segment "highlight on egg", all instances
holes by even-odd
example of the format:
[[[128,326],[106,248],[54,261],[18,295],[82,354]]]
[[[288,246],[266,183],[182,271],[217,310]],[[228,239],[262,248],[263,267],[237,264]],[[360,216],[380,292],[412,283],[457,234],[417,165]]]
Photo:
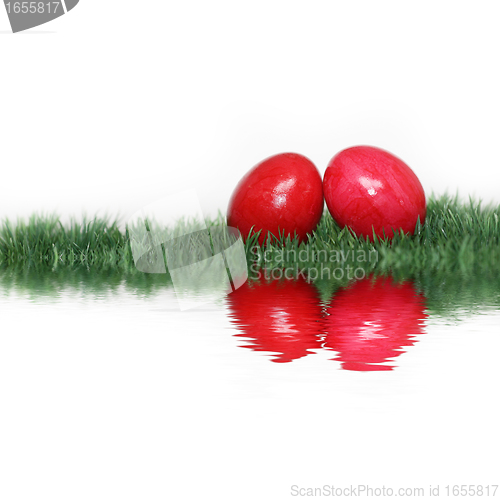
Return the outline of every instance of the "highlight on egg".
[[[396,156],[380,148],[369,146],[356,146],[342,150],[332,158],[324,174],[323,187],[326,204],[332,216],[341,227],[349,226],[356,235],[366,237],[372,240],[374,234],[378,237],[392,239],[395,231],[413,234],[419,219],[423,225],[426,215],[426,200],[424,190],[417,176],[409,166]]]
[[[322,216],[324,205],[322,177],[316,166],[305,156],[295,153],[282,153],[267,158],[255,166],[240,180],[231,197],[227,212],[227,222],[229,226],[238,228],[245,241],[251,233],[261,231],[258,240],[259,244],[263,244],[267,239],[269,232],[276,237],[285,236],[297,236],[300,242],[305,241],[307,237],[316,227]]]

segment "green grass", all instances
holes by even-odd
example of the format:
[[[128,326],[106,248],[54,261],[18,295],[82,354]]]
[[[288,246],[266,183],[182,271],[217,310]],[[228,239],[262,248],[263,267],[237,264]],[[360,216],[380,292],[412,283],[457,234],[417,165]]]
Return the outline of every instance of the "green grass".
[[[264,268],[270,271],[290,267],[309,272],[309,276],[315,281],[328,278],[328,268],[331,276],[337,270],[337,276],[349,266],[362,269],[367,273],[397,273],[410,276],[424,270],[473,272],[478,269],[500,269],[500,206],[481,206],[480,202],[473,201],[463,202],[456,197],[443,196],[429,199],[427,218],[423,225],[418,224],[413,235],[396,234],[392,240],[378,238],[373,242],[355,236],[347,227],[341,230],[327,212],[308,241],[299,245],[296,239],[268,236],[267,245],[256,245],[257,234],[248,238],[245,247],[251,277]],[[106,218],[78,221],[74,219],[65,227],[55,215],[48,216],[32,215],[28,221],[19,220],[14,224],[7,220],[0,222],[0,266],[42,267],[54,269],[64,267],[103,270],[107,269],[130,273],[138,272],[135,268],[128,231],[120,231],[118,222]],[[220,216],[207,222],[209,227],[224,225],[224,218]]]
[[[466,268],[476,264],[496,267],[500,265],[500,206],[481,207],[481,203],[471,200],[467,203],[463,203],[456,197],[443,196],[437,199],[431,198],[428,203],[427,219],[423,225],[418,222],[414,235],[395,234],[392,240],[375,238],[374,242],[354,235],[348,228],[340,229],[329,214],[324,215],[319,225],[306,246],[315,251],[325,250],[328,254],[335,251],[377,252],[379,258],[376,267],[380,269],[394,269],[403,268],[409,270],[415,270],[423,268],[456,268],[457,265]],[[296,242],[285,238],[275,239],[271,247],[279,254],[283,254],[282,249],[291,250],[298,248]],[[316,262],[312,259],[305,265],[314,266]],[[247,242],[247,251],[251,250],[252,242]],[[258,253],[262,261],[264,248]],[[266,249],[267,257],[273,253]]]
[[[129,269],[134,265],[127,233],[119,230],[117,221],[111,221],[107,218],[90,220],[84,218],[82,222],[77,222],[74,218],[65,228],[56,215],[43,216],[35,214],[26,221],[19,219],[14,225],[7,219],[3,220],[0,226],[0,265],[5,266],[22,265],[28,267],[38,267],[42,266],[54,268],[62,266],[93,268],[116,268]]]
[[[339,288],[350,282],[348,270],[362,272],[365,276],[390,275],[397,281],[411,280],[417,289],[424,293],[429,311],[436,315],[453,317],[457,311],[473,314],[480,307],[500,308],[500,206],[485,206],[471,200],[464,202],[455,197],[443,196],[429,199],[426,224],[418,225],[413,235],[398,234],[391,240],[372,241],[354,236],[348,229],[340,229],[327,212],[308,242],[300,244],[294,239],[269,237],[266,245],[256,245],[257,235],[250,236],[245,245],[250,279],[260,276],[281,277],[284,269],[300,274],[314,283],[322,300],[327,303]],[[0,293],[9,294],[11,290],[18,290],[33,297],[46,296],[58,297],[62,291],[83,293],[87,296],[113,294],[125,289],[144,297],[153,295],[171,285],[169,274],[143,273],[135,267],[128,231],[120,231],[118,222],[106,218],[78,221],[74,219],[67,225],[62,225],[58,217],[33,215],[28,221],[18,220],[15,224],[5,220],[0,223]],[[195,236],[185,241],[188,248],[180,249],[192,260],[191,252],[207,253],[206,240],[200,247]],[[206,223],[210,228],[225,225],[222,215]],[[181,221],[175,230],[192,228],[188,221]],[[358,261],[360,255],[368,258]]]

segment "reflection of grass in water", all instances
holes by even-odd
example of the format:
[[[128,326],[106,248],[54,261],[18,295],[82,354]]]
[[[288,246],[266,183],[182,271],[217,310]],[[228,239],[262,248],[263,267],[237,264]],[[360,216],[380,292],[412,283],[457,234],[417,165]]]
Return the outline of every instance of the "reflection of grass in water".
[[[432,315],[453,318],[469,316],[488,309],[495,309],[500,310],[500,270],[494,270],[483,271],[478,270],[474,272],[444,272],[424,271],[415,275],[413,279],[416,286],[427,298],[427,307]]]
[[[171,286],[168,275],[143,273],[132,268],[129,272],[111,269],[89,270],[83,267],[72,268],[68,267],[61,267],[55,270],[45,268],[29,269],[23,266],[0,267],[0,296],[15,292],[32,298],[51,297],[56,298],[62,293],[73,295],[81,293],[89,297],[102,297],[117,294],[124,290],[133,295],[145,298],[154,296]],[[390,274],[396,282],[411,280],[417,291],[422,293],[426,298],[426,307],[431,315],[451,319],[457,319],[472,315],[486,309],[500,309],[500,271],[493,271],[471,273],[425,270],[419,273],[409,274],[403,272],[389,273],[374,273],[373,276]],[[349,283],[345,282],[319,280],[314,283],[323,302],[327,303],[339,288]]]
[[[32,298],[45,297],[57,297],[64,292],[72,294],[83,293],[90,296],[102,296],[119,293],[123,288],[130,293],[140,297],[154,296],[163,289],[170,286],[168,275],[143,273],[133,268],[128,272],[110,269],[90,270],[83,267],[60,267],[54,270],[45,267],[29,268],[21,266],[0,267],[0,294],[7,294],[11,291],[19,292]]]
[[[396,283],[400,282],[409,281],[414,284],[416,292],[422,293],[426,299],[426,307],[431,315],[449,318],[462,318],[489,309],[500,309],[500,270],[477,270],[471,273],[460,271],[452,272],[443,270],[424,269],[417,273],[407,273],[399,271],[393,272],[374,272],[369,278],[388,275],[392,276]],[[318,280],[315,284],[318,288],[320,296],[324,302],[328,302],[339,288],[346,285]]]
[[[484,207],[472,201],[463,203],[456,198],[444,197],[429,200],[427,220],[423,226],[418,225],[413,236],[397,234],[391,241],[378,239],[374,242],[356,237],[346,228],[341,230],[327,212],[308,242],[299,245],[296,239],[269,237],[267,246],[256,245],[257,234],[248,239],[245,246],[250,278],[265,269],[269,273],[287,268],[295,269],[314,282],[326,302],[340,286],[345,286],[349,281],[348,267],[362,269],[365,274],[392,274],[397,280],[410,279],[426,294],[431,312],[447,315],[458,308],[472,312],[478,303],[499,306],[500,242],[500,207]],[[121,284],[140,294],[148,295],[169,284],[169,275],[142,273],[135,268],[128,231],[120,231],[118,222],[104,219],[73,221],[64,227],[56,216],[34,216],[26,222],[18,221],[15,226],[5,219],[0,225],[0,284],[6,289],[21,288],[34,294],[51,295],[67,287],[90,291],[116,291]],[[193,252],[208,257],[214,243],[196,245],[198,234],[179,243],[180,263],[193,261]],[[193,222],[181,221],[173,231],[200,229]],[[223,216],[206,223],[210,227],[224,226]],[[141,244],[154,246],[157,242],[147,236]]]

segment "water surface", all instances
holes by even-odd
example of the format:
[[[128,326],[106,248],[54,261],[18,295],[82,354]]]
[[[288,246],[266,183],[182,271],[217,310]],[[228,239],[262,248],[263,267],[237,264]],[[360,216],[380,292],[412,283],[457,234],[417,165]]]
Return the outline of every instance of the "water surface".
[[[290,485],[310,486],[358,484],[427,487],[431,484],[498,483],[498,465],[493,455],[499,444],[498,408],[500,298],[498,277],[492,274],[381,276],[341,286],[335,283],[312,284],[305,281],[249,283],[223,300],[180,312],[173,290],[162,276],[81,271],[37,273],[5,270],[0,275],[0,443],[1,487],[17,492],[19,498],[27,498],[34,484],[43,497],[70,498],[206,498],[273,499],[290,498]]]

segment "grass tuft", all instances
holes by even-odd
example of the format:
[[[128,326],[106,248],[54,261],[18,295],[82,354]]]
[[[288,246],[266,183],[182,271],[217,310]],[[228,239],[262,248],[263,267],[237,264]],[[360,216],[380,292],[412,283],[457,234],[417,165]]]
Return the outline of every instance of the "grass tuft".
[[[254,273],[261,269],[272,270],[295,266],[297,270],[310,270],[312,275],[319,273],[317,279],[325,278],[327,268],[332,273],[337,269],[355,266],[368,272],[414,274],[426,269],[471,272],[475,269],[500,269],[500,206],[483,206],[472,199],[462,203],[457,197],[445,196],[429,198],[425,224],[418,222],[413,235],[397,233],[392,240],[377,238],[373,241],[357,236],[348,228],[341,229],[326,211],[318,226],[306,242],[299,244],[297,239],[282,235],[267,235],[265,246],[258,244],[259,233],[251,233],[246,240],[245,247],[249,269]],[[32,215],[27,222],[21,219],[14,224],[5,218],[0,224],[0,266],[44,267],[55,269],[62,267],[129,271],[135,267],[131,249],[128,228],[124,232],[119,229],[119,223],[108,218],[83,219],[81,223],[73,219],[65,227],[56,215]],[[220,214],[215,219],[206,221],[208,229],[225,225],[225,218]],[[189,231],[189,222],[181,221],[183,231]]]
[[[85,216],[82,222],[78,222],[73,218],[65,228],[56,215],[43,216],[35,214],[31,216],[27,222],[20,218],[14,226],[7,218],[0,225],[0,264],[6,266],[23,264],[28,267],[45,266],[55,268],[59,266],[108,267],[128,267],[134,265],[127,232],[121,232],[118,227],[118,221],[110,221],[106,218],[88,220]]]
[[[282,235],[267,235],[266,245],[258,245],[259,233],[251,233],[246,240],[245,247],[250,279],[262,275],[272,278],[282,277],[284,269],[288,268],[314,283],[322,300],[327,303],[338,289],[351,281],[355,270],[361,270],[365,276],[390,275],[397,281],[411,280],[417,289],[425,294],[427,308],[435,315],[451,318],[465,312],[473,314],[484,306],[500,308],[500,206],[485,206],[471,199],[465,202],[454,196],[430,197],[425,224],[418,222],[413,235],[396,234],[392,240],[376,238],[374,242],[358,237],[347,228],[340,229],[327,211],[309,240],[300,244],[297,239]],[[0,291],[3,295],[11,290],[23,290],[31,296],[47,295],[57,297],[64,290],[80,291],[101,296],[124,289],[133,290],[135,294],[149,296],[171,285],[169,274],[143,273],[135,266],[130,241],[129,228],[121,232],[118,222],[105,218],[74,220],[64,226],[56,215],[32,215],[27,222],[20,219],[14,224],[6,219],[0,223]],[[207,241],[198,246],[195,236],[183,239],[185,258],[192,260],[194,251],[198,257],[207,250]],[[220,213],[216,218],[204,222],[213,234],[225,224],[225,218]],[[183,219],[173,230],[174,234],[200,226]],[[214,251],[214,241],[210,240],[210,247]]]

